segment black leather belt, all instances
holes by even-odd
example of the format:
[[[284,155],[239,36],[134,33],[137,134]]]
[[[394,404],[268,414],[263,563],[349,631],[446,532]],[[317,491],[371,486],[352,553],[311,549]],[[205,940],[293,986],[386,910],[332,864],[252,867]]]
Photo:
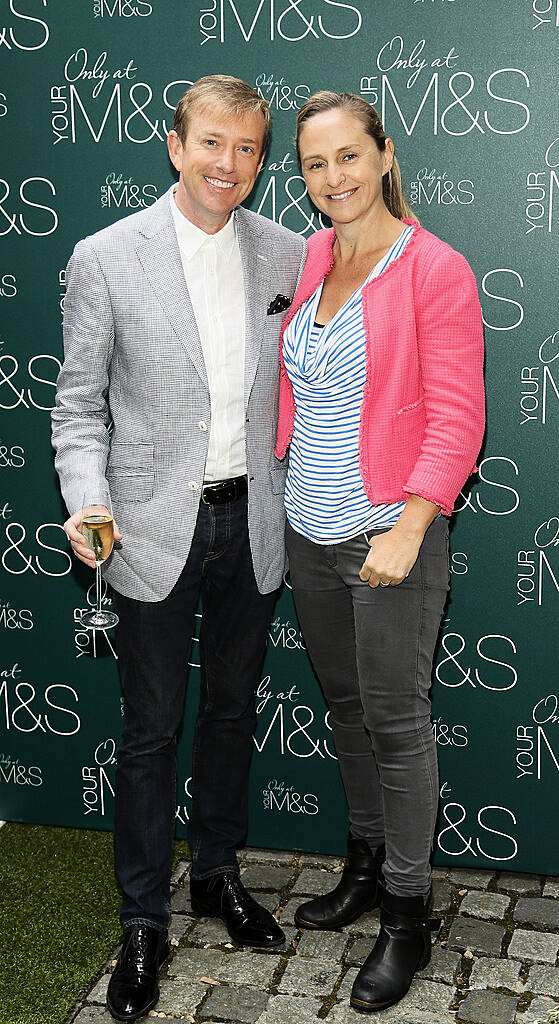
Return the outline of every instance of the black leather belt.
[[[248,485],[247,476],[246,475],[203,486],[202,493],[202,501],[206,504],[212,505],[217,504],[222,504],[234,501],[246,494],[248,490]]]

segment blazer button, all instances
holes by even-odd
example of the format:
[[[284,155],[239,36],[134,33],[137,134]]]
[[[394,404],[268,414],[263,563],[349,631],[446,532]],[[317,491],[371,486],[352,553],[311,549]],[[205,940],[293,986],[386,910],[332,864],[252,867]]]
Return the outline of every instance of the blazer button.
[[[206,421],[200,420],[198,424],[200,430],[205,432],[209,429],[208,428]]]
[[[199,489],[199,484],[195,481],[190,481],[188,484],[189,489],[195,491]]]

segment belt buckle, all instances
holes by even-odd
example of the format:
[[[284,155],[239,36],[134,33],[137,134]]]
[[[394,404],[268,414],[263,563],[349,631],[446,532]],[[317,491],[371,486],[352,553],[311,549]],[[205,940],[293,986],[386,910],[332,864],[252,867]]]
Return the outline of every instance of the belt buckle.
[[[206,492],[210,492],[214,489],[212,484],[203,487],[201,499],[203,503],[209,506],[214,503],[205,496]]]
[[[228,480],[220,481],[203,488],[201,499],[206,505],[217,504],[223,504],[237,500],[240,495],[240,489],[246,477],[237,477]],[[204,495],[205,491],[213,491],[214,501],[209,501]]]
[[[215,483],[207,485],[207,487],[203,488],[202,497],[203,502],[207,505],[220,504],[224,503],[222,496],[227,489],[231,487],[231,481],[219,481]],[[211,492],[213,500],[208,500],[204,495],[204,491]]]

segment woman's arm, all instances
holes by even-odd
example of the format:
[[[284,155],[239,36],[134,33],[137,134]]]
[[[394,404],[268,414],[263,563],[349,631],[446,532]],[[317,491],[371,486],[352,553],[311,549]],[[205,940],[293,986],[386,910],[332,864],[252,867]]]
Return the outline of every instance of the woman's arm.
[[[419,367],[426,419],[419,456],[403,488],[406,493],[419,495],[438,504],[445,514],[450,514],[457,496],[469,475],[473,472],[483,436],[485,422],[483,375],[483,325],[475,278],[463,255],[447,248],[432,263],[424,277],[415,307]]]

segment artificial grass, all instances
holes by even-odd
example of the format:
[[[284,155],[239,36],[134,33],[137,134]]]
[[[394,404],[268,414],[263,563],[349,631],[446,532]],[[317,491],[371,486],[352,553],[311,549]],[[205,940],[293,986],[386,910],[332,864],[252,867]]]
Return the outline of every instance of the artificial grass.
[[[120,934],[118,919],[119,897],[114,879],[112,859],[112,833],[16,824],[6,824],[0,831],[0,867],[1,877],[0,918],[0,1024],[63,1024],[81,992],[99,971],[115,946]],[[176,854],[186,856],[186,843],[179,843]]]

